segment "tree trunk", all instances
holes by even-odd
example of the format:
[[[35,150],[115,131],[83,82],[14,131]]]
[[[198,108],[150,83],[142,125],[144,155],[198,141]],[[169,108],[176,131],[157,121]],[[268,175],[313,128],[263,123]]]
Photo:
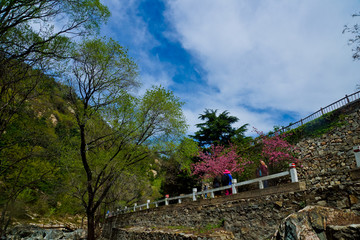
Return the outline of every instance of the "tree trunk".
[[[87,225],[88,229],[87,230],[88,234],[87,239],[90,240],[95,240],[95,211],[92,210],[94,206],[93,207],[94,203],[93,201],[95,196],[94,197],[94,192],[91,185],[92,181],[92,173],[89,165],[87,160],[86,151],[85,127],[85,124],[79,124],[80,130],[81,143],[80,148],[80,152],[82,161],[87,177],[87,190],[88,198],[87,203],[85,206],[87,210]]]
[[[97,239],[95,237],[95,216],[93,215],[95,215],[92,211],[87,213],[87,222],[88,220],[87,227],[88,225],[87,234],[87,239],[89,240],[93,240]]]
[[[6,231],[9,225],[11,220],[11,216],[8,216],[7,209],[8,211],[9,202],[7,202],[3,208],[2,213],[1,211],[0,226],[0,238],[4,236],[6,236]]]

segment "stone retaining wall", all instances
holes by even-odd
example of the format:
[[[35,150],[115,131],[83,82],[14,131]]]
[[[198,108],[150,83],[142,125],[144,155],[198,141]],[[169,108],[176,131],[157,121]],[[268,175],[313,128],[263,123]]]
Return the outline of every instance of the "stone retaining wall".
[[[155,240],[197,240],[199,239],[195,236],[187,236],[182,234],[170,233],[163,232],[159,231],[148,231],[144,230],[140,231],[134,231],[127,229],[113,229],[111,239],[119,239],[124,240],[128,239]]]
[[[128,226],[164,227],[169,226],[181,226],[192,227],[223,223],[225,230],[232,232],[236,239],[269,239],[275,232],[281,221],[290,214],[296,212],[304,207],[308,205],[316,205],[325,206],[342,209],[348,209],[360,214],[360,181],[352,181],[345,184],[320,188],[314,188],[293,192],[258,197],[246,199],[237,199],[233,196],[195,202],[165,206],[158,208],[144,210],[131,213],[123,214],[107,219],[107,223],[103,231],[103,236],[110,239],[112,230],[118,228],[124,228]]]
[[[350,181],[349,170],[356,168],[355,156],[353,151],[353,147],[360,144],[360,101],[357,101],[343,108],[336,110],[341,114],[345,114],[344,124],[317,138],[310,139],[310,138],[303,140],[297,144],[303,168],[298,168],[299,180],[306,182],[307,186],[312,187],[321,187],[331,185],[333,186]]]
[[[122,240],[132,239],[137,240],[139,239],[144,240],[231,240],[235,239],[232,233],[221,230],[216,231],[211,233],[204,233],[200,234],[188,232],[184,233],[184,231],[180,229],[173,228],[169,229],[165,229],[141,227],[133,227],[129,228],[117,228],[113,229],[111,235],[110,239],[113,240],[117,239]]]

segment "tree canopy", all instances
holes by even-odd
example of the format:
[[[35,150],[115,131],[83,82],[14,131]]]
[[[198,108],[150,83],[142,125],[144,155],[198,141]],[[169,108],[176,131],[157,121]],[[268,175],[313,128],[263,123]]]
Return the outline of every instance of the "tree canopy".
[[[49,116],[45,116],[47,111],[38,109],[40,99],[47,99],[47,94],[53,90],[54,83],[49,84],[49,78],[44,74],[52,74],[56,71],[54,67],[60,65],[59,60],[67,58],[72,47],[70,36],[82,36],[97,31],[101,23],[107,20],[110,11],[97,0],[82,0],[78,1],[66,0],[2,0],[0,4],[0,146],[0,182],[2,183],[0,205],[2,209],[0,220],[0,236],[5,230],[12,216],[8,209],[16,209],[16,200],[24,194],[26,196],[34,195],[35,189],[44,192],[47,180],[53,177],[56,171],[59,159],[53,156],[59,156],[59,140],[53,128],[48,127],[46,120]],[[57,96],[53,96],[49,103]],[[54,113],[51,118],[56,119]],[[33,196],[29,199],[37,199]]]
[[[48,74],[56,72],[56,68],[59,64],[59,60],[69,57],[69,53],[73,46],[69,36],[76,36],[85,35],[98,30],[101,23],[105,21],[109,17],[109,12],[107,8],[101,4],[99,0],[81,0],[77,1],[69,0],[5,0],[0,2],[0,133],[4,132],[7,126],[24,102],[39,95],[37,86],[43,79],[43,74]],[[36,69],[41,71],[32,71]]]
[[[184,133],[186,126],[181,108],[183,104],[172,92],[160,87],[154,87],[150,89],[141,97],[136,97],[130,94],[131,89],[139,86],[137,79],[137,66],[127,55],[126,50],[116,42],[110,39],[91,39],[83,41],[74,53],[68,77],[70,89],[71,103],[74,109],[79,131],[80,144],[78,157],[82,165],[84,176],[77,191],[87,214],[89,239],[94,239],[95,221],[95,213],[106,198],[114,185],[125,171],[144,161],[156,152],[166,151],[166,145]]]
[[[196,128],[201,128],[191,137],[198,141],[200,147],[208,146],[212,144],[219,145],[229,146],[232,141],[240,141],[245,138],[244,134],[247,129],[248,124],[245,124],[238,128],[231,127],[235,123],[240,119],[234,116],[230,116],[228,111],[225,111],[217,115],[217,110],[205,109],[204,114],[200,114],[199,119],[206,122],[196,124]]]
[[[110,13],[106,7],[101,4],[99,0],[80,0],[76,1],[70,0],[3,0],[0,5],[0,54],[3,61],[7,61],[17,59],[32,65],[36,63],[40,64],[40,60],[48,59],[52,57],[63,57],[69,45],[68,35],[83,35],[98,30],[100,24],[108,18]]]

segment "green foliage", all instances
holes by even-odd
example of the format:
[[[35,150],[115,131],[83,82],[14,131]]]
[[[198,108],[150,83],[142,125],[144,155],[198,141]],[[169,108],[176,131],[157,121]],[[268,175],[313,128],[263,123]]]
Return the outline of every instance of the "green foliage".
[[[254,179],[256,176],[256,170],[259,166],[260,164],[260,160],[262,160],[261,153],[262,149],[262,145],[258,143],[253,145],[252,145],[242,149],[239,152],[239,154],[252,163],[248,165],[245,166],[243,173],[240,175],[234,175],[234,177],[239,181],[237,182],[245,181],[250,179]]]
[[[66,103],[60,96],[61,88],[55,83],[53,79],[44,77],[41,83],[37,85],[35,91],[39,93],[36,97],[30,99],[24,104],[21,107],[14,118],[10,121],[0,139],[0,209],[7,210],[14,217],[27,217],[19,212],[30,211],[34,213],[45,215],[52,209],[56,209],[58,203],[68,192],[68,186],[62,182],[66,178],[63,173],[62,162],[63,149],[68,143],[69,138],[64,138],[57,130],[57,126],[63,125],[62,129],[67,132],[70,132],[71,128],[67,128],[63,121],[64,118],[68,122],[74,121],[74,117],[71,112],[67,110]],[[73,198],[70,202],[74,202]]]
[[[286,138],[287,141],[293,144],[297,143],[302,139],[307,137],[314,138],[322,135],[329,132],[336,127],[346,124],[344,120],[345,116],[340,111],[336,110],[325,114],[320,117],[292,130],[288,131],[288,135]]]
[[[139,111],[137,113],[138,122],[142,124],[138,132],[147,134],[151,132],[151,136],[143,141],[146,145],[156,146],[157,148],[170,149],[174,146],[172,144],[184,135],[187,127],[183,113],[181,108],[184,103],[170,91],[160,86],[153,86],[151,89],[147,90],[139,102]]]
[[[216,229],[218,229],[224,227],[224,219],[221,219],[218,223],[212,224],[208,223],[205,227],[201,227],[199,230],[199,233],[207,233],[211,232]]]
[[[151,182],[152,193],[150,197],[148,198],[151,200],[155,200],[159,199],[163,197],[163,195],[161,191],[161,185],[164,180],[162,177],[159,177],[155,179]]]
[[[200,185],[200,183],[196,177],[192,176],[190,176],[186,173],[178,169],[172,167],[166,166],[165,167],[166,172],[165,179],[161,187],[161,191],[162,195],[168,194],[171,196],[178,196],[181,194],[187,193],[191,193],[193,188]]]
[[[90,33],[96,32],[109,15],[108,9],[97,0],[62,1],[58,0],[37,0],[23,1],[3,1],[0,5],[1,20],[0,27],[0,197],[0,207],[2,211],[0,225],[0,235],[4,229],[7,219],[20,209],[32,211],[49,216],[90,212],[89,216],[100,215],[102,211],[118,203],[126,205],[150,197],[154,199],[159,198],[164,177],[154,156],[170,155],[179,143],[178,139],[182,138],[187,128],[181,108],[184,104],[171,92],[162,87],[152,87],[141,97],[135,97],[128,93],[133,87],[139,87],[137,66],[127,53],[127,50],[111,39],[88,38]],[[185,169],[188,165],[188,159],[194,143],[185,141],[177,158]],[[64,74],[62,78],[70,81],[65,87],[44,74]],[[69,36],[73,34],[85,36],[85,40],[77,45],[71,42]],[[56,28],[52,25],[59,16],[63,17],[65,24]],[[41,30],[37,29],[37,24],[42,25]],[[88,224],[95,221],[89,218]],[[89,238],[93,237],[89,229]]]
[[[80,143],[77,156],[75,160],[81,163],[80,171],[75,171],[78,176],[74,180],[73,184],[76,188],[75,194],[80,199],[88,218],[88,235],[93,236],[95,224],[95,215],[103,207],[109,207],[108,203],[121,202],[129,203],[135,200],[144,200],[143,196],[158,196],[157,189],[149,187],[150,182],[136,172],[147,173],[149,169],[147,165],[155,153],[166,153],[177,139],[185,132],[186,126],[181,108],[183,104],[172,92],[160,87],[154,87],[146,91],[142,97],[135,97],[128,93],[131,89],[139,86],[137,79],[137,66],[128,56],[126,50],[117,43],[111,39],[85,39],[72,54],[72,60],[68,76],[70,102],[75,113]]]
[[[307,205],[306,201],[302,201],[298,203],[298,204],[301,209],[306,207]]]
[[[177,146],[175,146],[171,156],[179,166],[180,170],[187,174],[191,174],[191,166],[194,162],[194,156],[195,158],[198,154],[198,144],[193,140],[189,138],[185,137],[184,137]]]
[[[36,201],[38,197],[35,191],[29,188],[25,188],[19,195],[18,198],[20,201],[27,202],[27,203]]]
[[[196,124],[196,128],[197,127],[201,129],[194,133],[196,134],[191,137],[198,141],[200,147],[205,147],[212,144],[219,145],[228,146],[232,142],[241,143],[246,142],[244,134],[247,129],[248,124],[245,124],[239,128],[233,128],[231,125],[235,123],[239,120],[238,118],[233,116],[229,116],[229,112],[225,111],[217,115],[217,110],[212,110],[206,109],[204,114],[200,114],[199,119],[205,121],[204,123]]]
[[[81,0],[77,1],[67,0],[30,0],[26,1],[16,0],[7,0],[1,2],[0,9],[1,16],[0,35],[0,54],[6,58],[15,59],[39,66],[46,64],[50,64],[49,60],[53,58],[65,57],[70,45],[69,35],[80,35],[92,33],[97,31],[102,22],[106,21],[110,14],[107,8],[101,4],[99,0]],[[66,18],[66,21],[57,21],[58,17]],[[56,28],[55,28],[54,23],[56,22],[59,24],[64,23]],[[36,28],[41,24],[41,32]]]

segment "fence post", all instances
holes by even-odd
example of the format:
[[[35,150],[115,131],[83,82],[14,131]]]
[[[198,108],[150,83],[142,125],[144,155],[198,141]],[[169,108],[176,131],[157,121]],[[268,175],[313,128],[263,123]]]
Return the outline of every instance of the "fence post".
[[[237,179],[232,179],[232,194],[237,194],[237,191],[235,185],[237,183]]]
[[[180,204],[182,203],[181,198],[178,199],[178,200],[179,205]]]
[[[295,163],[290,163],[289,165],[290,169],[291,181],[294,182],[298,182],[297,170],[296,169]]]
[[[196,198],[197,188],[193,188],[193,201],[196,201]]]
[[[148,210],[150,206],[150,200],[147,200],[147,206],[146,204],[147,208]]]
[[[350,103],[350,101],[347,94],[346,96],[345,94],[346,100],[347,98],[347,103]]]
[[[168,198],[168,196],[166,196],[165,201],[165,205],[169,205]]]
[[[353,149],[355,157],[356,162],[356,166],[359,167],[360,167],[360,146],[354,146]]]
[[[263,182],[264,181],[259,181],[259,189],[264,189]]]
[[[210,197],[212,198],[216,197],[214,195],[214,191],[211,191]]]
[[[136,210],[137,202],[136,204],[135,202],[134,207],[134,213]]]
[[[155,207],[158,207],[158,202],[155,202]]]

